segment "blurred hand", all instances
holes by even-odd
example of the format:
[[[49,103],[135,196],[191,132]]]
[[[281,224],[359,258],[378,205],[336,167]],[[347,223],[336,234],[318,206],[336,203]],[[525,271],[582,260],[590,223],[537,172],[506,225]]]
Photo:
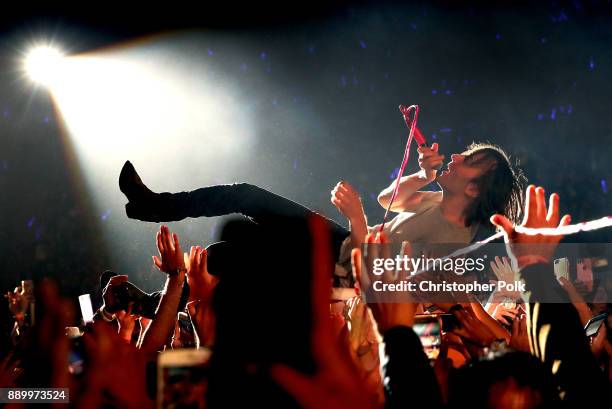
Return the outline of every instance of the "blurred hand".
[[[581,322],[583,326],[594,316],[583,297],[571,281],[562,276],[559,280],[561,287],[565,290],[568,295],[569,299],[572,304],[576,309],[579,315]]]
[[[505,303],[497,303],[495,308],[491,314],[494,319],[507,326],[510,326],[514,319],[519,315],[520,311],[520,306],[515,303],[510,307]]]
[[[380,371],[379,341],[371,312],[359,296],[347,300],[348,312],[348,321],[350,326],[348,338],[351,351],[354,361],[361,373],[370,390],[378,390],[381,407],[384,403],[384,389]]]
[[[207,270],[207,250],[198,246],[191,246],[189,254],[184,255],[185,262],[187,270],[187,281],[190,287],[190,301],[200,300],[201,303],[209,304],[212,298],[212,293],[219,279],[209,274]]]
[[[470,309],[462,308],[452,309],[452,314],[456,317],[459,322],[460,326],[452,331],[454,333],[460,336],[462,339],[467,340],[481,347],[488,346],[496,339],[495,335],[487,326],[480,322],[474,313]]]
[[[331,201],[345,217],[351,221],[360,221],[365,218],[362,203],[359,195],[349,183],[341,180],[334,188],[331,193]]]
[[[529,341],[527,329],[527,319],[525,315],[521,314],[520,316],[516,317],[512,323],[512,327],[511,340],[509,345],[512,349],[529,353],[530,351]]]
[[[372,312],[380,333],[383,335],[387,330],[397,326],[404,326],[411,327],[414,322],[414,316],[416,312],[416,304],[410,301],[405,294],[402,299],[393,299],[397,292],[390,294],[386,291],[385,294],[378,296],[386,298],[381,300],[374,297],[374,299],[366,299],[368,306]],[[376,236],[369,234],[366,237],[366,247],[367,253],[365,259],[367,270],[363,269],[362,262],[361,249],[353,249],[352,254],[352,266],[356,281],[361,289],[361,293],[367,297],[371,294],[370,288],[372,284],[368,272],[373,271],[374,260],[381,258],[390,258],[389,243],[384,233],[377,233]],[[399,282],[403,279],[397,275],[395,271],[386,271],[378,278],[385,283],[390,283]],[[411,257],[411,248],[406,244],[402,251],[403,255],[407,257]]]
[[[119,325],[118,333],[123,340],[129,343],[131,343],[133,331],[134,331],[136,323],[138,316],[132,314],[133,303],[129,303],[128,310],[120,310],[115,314]]]
[[[204,303],[199,300],[188,302],[187,309],[194,327],[195,332],[198,338],[199,346],[206,347],[211,347],[214,345],[215,335],[215,316],[210,304]]]
[[[146,387],[146,360],[144,354],[133,346],[124,342],[114,331],[112,327],[104,322],[97,322],[93,324],[92,331],[83,336],[84,347],[89,360],[84,381],[89,388],[91,395],[83,397],[94,402],[101,397],[111,397],[114,407],[131,408],[153,408],[153,403],[148,397]]]
[[[10,351],[0,363],[0,388],[7,388],[16,386],[16,380],[20,372],[19,365],[19,361],[14,359],[14,353]]]
[[[498,281],[502,281],[508,283],[514,283],[516,275],[514,270],[511,265],[511,260],[507,257],[501,257],[495,256],[494,260],[490,262],[490,266]],[[519,299],[521,295],[519,291],[510,291],[505,288],[502,290],[498,290],[496,285],[496,289],[495,291],[497,299],[505,297],[510,299],[515,300]]]
[[[418,162],[422,172],[424,176],[427,181],[433,181],[436,177],[438,172],[438,168],[443,164],[444,156],[439,154],[438,151],[439,146],[438,143],[433,143],[431,147],[419,147],[417,151],[418,151],[419,155]]]
[[[519,269],[534,262],[548,262],[554,253],[556,246],[563,236],[557,235],[529,234],[517,232],[512,223],[504,215],[496,214],[491,217],[492,223],[503,230],[507,246],[508,254],[511,258],[515,267]],[[548,210],[546,205],[544,188],[531,185],[526,190],[525,212],[523,221],[520,227],[531,228],[554,228],[568,225],[571,220],[570,215],[565,215],[559,221],[559,196],[555,192],[550,196]]]
[[[313,309],[312,338],[312,351],[318,370],[313,376],[305,375],[286,365],[278,364],[271,368],[271,377],[293,396],[302,407],[308,409],[328,408],[347,409],[373,409],[378,407],[374,391],[368,391],[365,383],[356,375],[357,369],[347,349],[345,340],[334,332],[329,315],[329,295],[331,291],[332,266],[333,266],[330,238],[323,221],[318,217],[312,219],[313,247],[312,305]]]
[[[167,226],[161,226],[159,231],[156,236],[158,252],[161,257],[153,256],[153,261],[156,267],[161,271],[169,274],[173,274],[179,271],[185,271],[185,266],[184,257],[180,247],[179,239],[176,233],[171,234]]]
[[[17,287],[16,286],[13,292],[7,292],[6,297],[8,301],[8,306],[10,311],[17,320],[21,322],[25,318],[25,314],[28,312],[29,300],[28,296],[25,292],[25,289],[21,285]]]

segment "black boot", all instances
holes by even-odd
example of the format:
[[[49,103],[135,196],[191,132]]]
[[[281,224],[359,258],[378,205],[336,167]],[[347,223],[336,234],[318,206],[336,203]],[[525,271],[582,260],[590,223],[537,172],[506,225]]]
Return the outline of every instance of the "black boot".
[[[142,181],[130,161],[127,161],[122,168],[119,178],[119,185],[120,189],[126,196],[130,202],[138,203],[147,201],[155,198],[156,194],[148,188]]]
[[[163,221],[160,214],[161,204],[161,199],[160,195],[152,191],[144,184],[130,161],[126,161],[121,171],[119,178],[119,186],[122,193],[123,191],[129,202],[125,205],[126,213],[129,218],[147,221],[156,222]]]

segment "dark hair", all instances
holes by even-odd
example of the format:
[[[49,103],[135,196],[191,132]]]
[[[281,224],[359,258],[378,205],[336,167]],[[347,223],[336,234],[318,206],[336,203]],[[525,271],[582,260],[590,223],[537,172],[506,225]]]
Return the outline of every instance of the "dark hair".
[[[502,214],[515,223],[519,223],[519,219],[522,214],[523,204],[523,192],[526,180],[521,170],[512,166],[510,159],[506,153],[498,146],[487,143],[473,143],[467,147],[467,157],[477,154],[482,154],[478,162],[492,162],[487,170],[479,177],[472,182],[477,185],[479,194],[466,210],[466,225],[471,225],[475,223],[488,223],[491,216],[497,213]]]

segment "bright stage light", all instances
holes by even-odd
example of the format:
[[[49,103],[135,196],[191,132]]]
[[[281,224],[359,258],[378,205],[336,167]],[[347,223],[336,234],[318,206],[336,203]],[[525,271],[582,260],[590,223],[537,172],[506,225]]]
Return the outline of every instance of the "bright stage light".
[[[26,56],[24,66],[26,72],[30,79],[39,84],[47,86],[54,82],[61,74],[62,66],[64,59],[64,55],[59,49],[49,46],[37,46],[30,51]]]
[[[93,210],[100,220],[101,236],[106,243],[113,263],[119,270],[130,271],[137,265],[143,266],[144,254],[150,250],[155,241],[143,241],[143,237],[154,237],[150,224],[130,221],[126,218],[124,207],[126,201],[117,184],[120,169],[126,160],[131,160],[149,186],[160,191],[191,190],[208,184],[227,183],[236,179],[233,173],[254,162],[251,154],[257,133],[253,104],[245,104],[248,93],[234,86],[231,75],[225,77],[209,69],[208,54],[198,55],[179,53],[167,44],[140,44],[68,56],[63,59],[59,72],[47,87],[57,109],[69,158],[74,159],[72,166],[82,174],[82,192],[86,193]],[[213,222],[203,219],[189,223],[194,227],[194,234],[211,231]],[[159,276],[140,270],[146,280]],[[131,278],[144,285],[138,278],[140,273],[134,273]],[[189,236],[185,230],[181,239],[189,242]]]

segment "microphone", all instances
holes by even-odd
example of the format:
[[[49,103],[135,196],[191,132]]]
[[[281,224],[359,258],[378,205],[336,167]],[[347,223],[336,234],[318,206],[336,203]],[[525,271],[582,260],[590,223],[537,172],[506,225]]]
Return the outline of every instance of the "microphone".
[[[419,147],[429,147],[425,137],[418,127],[414,126],[413,137],[415,141],[416,141]],[[399,108],[409,129],[413,126],[409,114],[411,108],[403,105],[399,105]],[[419,110],[418,106],[413,106],[416,110],[415,115],[415,119],[418,114]],[[443,163],[436,168],[439,170],[443,167]]]

